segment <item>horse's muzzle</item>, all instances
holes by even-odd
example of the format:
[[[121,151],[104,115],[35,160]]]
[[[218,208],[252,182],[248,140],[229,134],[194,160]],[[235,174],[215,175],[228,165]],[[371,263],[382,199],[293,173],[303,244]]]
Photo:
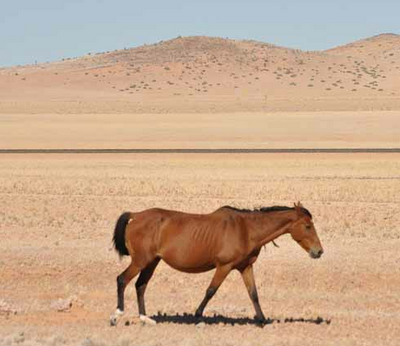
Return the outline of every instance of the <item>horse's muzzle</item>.
[[[321,250],[310,250],[310,252],[309,253],[311,258],[316,259],[320,258],[322,255],[324,251],[322,250],[324,249],[319,249]]]

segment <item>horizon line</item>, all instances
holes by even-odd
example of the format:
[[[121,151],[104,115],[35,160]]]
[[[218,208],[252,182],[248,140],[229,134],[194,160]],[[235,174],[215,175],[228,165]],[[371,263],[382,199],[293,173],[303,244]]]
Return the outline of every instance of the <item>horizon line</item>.
[[[62,58],[62,59],[47,61],[37,62],[29,64],[19,65],[21,64],[5,66],[0,65],[0,70],[16,68],[26,67],[63,62],[67,60],[73,60],[82,58],[88,56],[92,56],[127,50],[136,49],[142,47],[150,46],[171,41],[178,39],[193,38],[202,38],[221,39],[230,41],[247,42],[254,42],[269,45],[274,47],[279,48],[304,52],[320,52],[320,53],[346,46],[354,43],[384,36],[400,36],[400,34],[387,32],[385,33],[381,33],[366,37],[360,38],[359,39],[325,49],[319,50],[304,50],[300,48],[294,48],[257,40],[253,39],[238,39],[226,37],[219,36],[197,35],[187,35],[189,36],[180,35],[173,37],[169,39],[156,41],[152,43],[144,43],[139,45],[114,49],[106,51],[90,52],[79,56]]]

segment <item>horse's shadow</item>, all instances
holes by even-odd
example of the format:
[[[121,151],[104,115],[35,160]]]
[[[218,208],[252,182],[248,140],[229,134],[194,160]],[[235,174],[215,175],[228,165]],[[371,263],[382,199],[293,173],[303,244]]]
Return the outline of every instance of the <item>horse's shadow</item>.
[[[158,312],[158,314],[150,317],[158,323],[170,323],[192,325],[196,325],[202,322],[207,325],[223,324],[230,325],[252,325],[263,326],[275,323],[308,323],[320,325],[321,324],[330,324],[331,320],[320,317],[314,318],[291,318],[293,317],[278,319],[280,318],[266,318],[266,320],[261,323],[253,319],[246,317],[240,317],[236,318],[232,317],[227,317],[222,315],[204,316],[200,318],[192,314],[181,314],[169,315]]]

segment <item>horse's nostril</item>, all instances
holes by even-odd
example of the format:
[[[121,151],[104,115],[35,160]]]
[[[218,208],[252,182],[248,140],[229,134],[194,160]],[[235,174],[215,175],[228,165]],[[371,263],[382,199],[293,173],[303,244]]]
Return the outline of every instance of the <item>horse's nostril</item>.
[[[323,253],[324,251],[322,249],[318,251],[318,257],[320,257]]]

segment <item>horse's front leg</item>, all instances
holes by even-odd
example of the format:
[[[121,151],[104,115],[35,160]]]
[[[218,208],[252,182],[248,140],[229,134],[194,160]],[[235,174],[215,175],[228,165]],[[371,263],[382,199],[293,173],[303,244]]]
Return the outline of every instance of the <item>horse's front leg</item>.
[[[216,268],[216,271],[210,284],[206,292],[206,294],[203,300],[196,311],[195,314],[196,317],[201,317],[206,306],[211,299],[215,294],[220,286],[232,269],[232,265],[224,265],[226,266],[221,266]]]
[[[259,300],[254,278],[253,267],[252,265],[248,265],[247,267],[240,271],[244,282],[248,291],[249,295],[254,307],[256,314],[255,318],[258,323],[263,324],[265,321],[265,317],[262,311],[261,307],[259,303]]]

